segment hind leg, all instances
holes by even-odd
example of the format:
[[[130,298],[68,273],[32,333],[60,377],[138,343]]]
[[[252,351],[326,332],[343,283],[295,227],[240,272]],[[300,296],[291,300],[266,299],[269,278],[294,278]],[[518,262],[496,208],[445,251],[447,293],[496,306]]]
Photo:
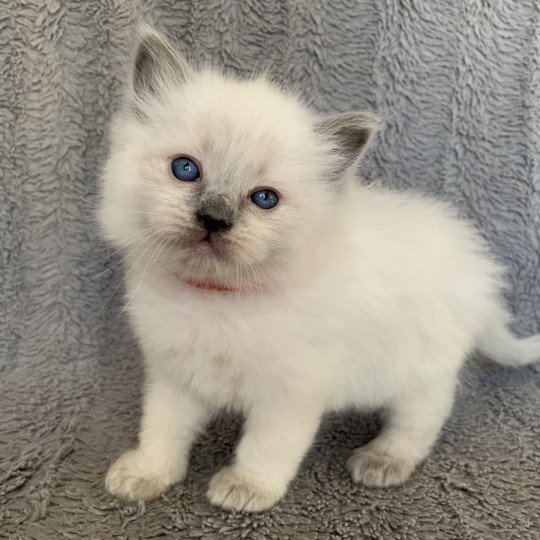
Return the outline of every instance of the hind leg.
[[[354,450],[347,463],[353,481],[372,487],[385,487],[401,484],[406,481],[416,466],[427,456],[451,410],[456,380],[455,376],[443,381],[429,381],[413,388],[409,388],[390,403],[387,412],[387,421],[382,433],[369,443]]]

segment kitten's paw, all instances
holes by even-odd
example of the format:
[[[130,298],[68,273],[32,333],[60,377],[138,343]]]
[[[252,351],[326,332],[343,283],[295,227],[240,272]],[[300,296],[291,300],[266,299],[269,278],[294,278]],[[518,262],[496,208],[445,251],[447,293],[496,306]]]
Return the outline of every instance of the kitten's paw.
[[[138,450],[132,450],[125,453],[110,467],[105,479],[105,484],[106,488],[112,495],[125,500],[143,500],[148,501],[156,498],[167,489],[168,486],[179,478],[171,478],[171,475],[156,472],[151,466],[151,461]]]
[[[283,492],[276,492],[266,488],[257,485],[243,478],[235,471],[234,467],[225,467],[214,475],[210,483],[207,495],[211,503],[217,506],[230,510],[241,510],[249,512],[258,512],[266,509],[274,505],[282,496]]]
[[[407,480],[414,469],[415,464],[403,459],[384,452],[379,452],[373,449],[362,447],[355,449],[347,462],[347,466],[354,482],[363,484],[369,487],[386,487],[399,485],[403,483]]]

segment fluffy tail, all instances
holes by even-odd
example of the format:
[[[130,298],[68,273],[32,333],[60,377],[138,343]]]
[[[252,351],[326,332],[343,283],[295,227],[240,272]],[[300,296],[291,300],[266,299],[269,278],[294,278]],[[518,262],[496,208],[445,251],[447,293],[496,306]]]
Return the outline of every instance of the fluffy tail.
[[[477,347],[483,354],[501,364],[511,366],[517,367],[536,362],[540,360],[540,334],[525,338],[518,338],[511,333],[505,324],[501,323],[493,325],[487,329],[480,338]]]

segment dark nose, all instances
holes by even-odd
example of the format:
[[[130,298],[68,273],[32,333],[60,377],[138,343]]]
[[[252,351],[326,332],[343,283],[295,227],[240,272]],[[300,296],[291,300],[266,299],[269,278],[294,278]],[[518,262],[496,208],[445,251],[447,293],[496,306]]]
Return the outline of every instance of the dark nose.
[[[208,214],[201,213],[197,213],[196,216],[197,221],[201,224],[208,233],[216,232],[229,229],[231,225],[226,221],[212,216]]]

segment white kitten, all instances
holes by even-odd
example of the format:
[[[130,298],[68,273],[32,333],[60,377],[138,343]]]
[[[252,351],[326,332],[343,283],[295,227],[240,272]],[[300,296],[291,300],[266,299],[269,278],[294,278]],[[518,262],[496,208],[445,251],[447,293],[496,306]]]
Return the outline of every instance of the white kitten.
[[[517,339],[506,329],[509,317],[498,296],[502,285],[500,268],[487,255],[476,233],[446,206],[423,197],[362,186],[353,179],[354,168],[378,128],[375,116],[360,112],[322,118],[263,78],[241,81],[188,66],[161,34],[145,29],[136,56],[133,82],[124,109],[113,122],[111,154],[103,178],[100,218],[107,238],[125,252],[130,318],[144,354],[147,377],[139,447],[124,454],[109,470],[105,484],[112,494],[128,499],[152,499],[184,477],[192,442],[211,414],[226,407],[246,415],[245,430],[232,464],[219,471],[210,482],[209,501],[226,508],[257,511],[270,507],[284,495],[315,435],[322,413],[347,407],[382,407],[386,413],[386,426],[375,440],[354,451],[347,464],[354,481],[377,487],[401,484],[427,455],[451,409],[458,370],[475,346],[506,365],[522,365],[540,357],[540,338]]]

